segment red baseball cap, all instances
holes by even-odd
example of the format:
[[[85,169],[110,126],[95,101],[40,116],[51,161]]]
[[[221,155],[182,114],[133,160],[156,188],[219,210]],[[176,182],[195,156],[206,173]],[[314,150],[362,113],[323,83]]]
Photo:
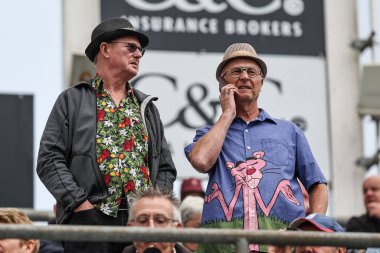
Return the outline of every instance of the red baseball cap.
[[[181,199],[183,199],[188,195],[193,195],[193,194],[202,196],[203,198],[205,194],[202,187],[202,183],[200,179],[191,177],[193,178],[188,178],[183,180],[181,187]]]

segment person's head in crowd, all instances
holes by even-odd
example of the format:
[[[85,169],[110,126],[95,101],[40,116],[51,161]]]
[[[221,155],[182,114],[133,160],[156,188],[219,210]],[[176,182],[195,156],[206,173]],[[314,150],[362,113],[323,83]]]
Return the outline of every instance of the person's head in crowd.
[[[293,221],[289,226],[290,229],[306,231],[318,231],[330,233],[337,232],[345,232],[344,228],[337,222],[336,222],[334,218],[320,214],[314,213],[309,215],[304,218],[299,218]],[[295,253],[309,253],[313,252],[318,253],[342,253],[346,252],[346,247],[322,246],[297,246]]]
[[[363,182],[363,188],[364,202],[365,208],[369,217],[374,218],[380,219],[380,175],[378,174],[376,175],[372,175],[366,178]]]
[[[197,178],[186,178],[188,179],[184,179],[181,186],[181,201],[183,201],[186,197],[190,195],[194,196],[198,196],[203,198],[205,196],[205,192],[203,191],[202,184],[201,180]]]
[[[152,188],[148,190],[135,193],[131,199],[129,211],[128,226],[134,226],[154,228],[175,228],[182,227],[179,201],[176,199],[171,191],[163,189],[160,190]],[[172,253],[175,246],[175,242],[132,242],[137,252],[143,252],[151,248],[155,248],[159,250],[163,253]],[[128,252],[125,249],[124,252]]]
[[[26,239],[0,239],[0,253],[37,253],[39,249],[39,241],[30,239],[24,240]],[[18,209],[14,208],[0,208],[0,224],[33,224],[32,222],[26,214]]]
[[[181,209],[181,214],[183,226],[186,228],[199,228],[201,224],[202,211],[203,207],[204,200],[202,197],[196,196],[187,196],[182,202],[180,207]],[[196,251],[198,247],[198,243],[183,243],[184,246],[191,251],[194,252]]]

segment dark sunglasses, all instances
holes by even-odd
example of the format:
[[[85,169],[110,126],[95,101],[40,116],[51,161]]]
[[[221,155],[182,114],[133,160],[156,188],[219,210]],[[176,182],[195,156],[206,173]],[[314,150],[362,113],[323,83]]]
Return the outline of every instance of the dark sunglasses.
[[[123,42],[117,41],[113,41],[111,42],[107,42],[111,44],[113,43],[124,44],[126,48],[127,48],[130,53],[135,53],[137,49],[138,49],[142,56],[143,56],[145,52],[145,51],[146,50],[137,45],[133,43]]]

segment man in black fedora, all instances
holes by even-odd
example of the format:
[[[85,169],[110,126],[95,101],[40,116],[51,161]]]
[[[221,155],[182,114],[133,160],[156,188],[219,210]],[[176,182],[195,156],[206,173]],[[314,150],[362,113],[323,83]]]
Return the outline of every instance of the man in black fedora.
[[[126,225],[128,217],[128,200],[130,193],[155,187],[172,189],[177,174],[164,134],[163,126],[157,109],[153,103],[157,98],[142,93],[131,86],[130,80],[138,74],[140,60],[144,54],[144,48],[149,44],[149,38],[144,34],[135,30],[129,21],[123,18],[113,18],[102,22],[93,30],[90,43],[85,51],[86,55],[96,66],[96,76],[62,92],[53,107],[41,139],[37,165],[37,172],[42,181],[57,201],[57,222],[61,224],[82,225]],[[121,252],[126,244],[118,243],[105,243],[65,242],[65,252]]]

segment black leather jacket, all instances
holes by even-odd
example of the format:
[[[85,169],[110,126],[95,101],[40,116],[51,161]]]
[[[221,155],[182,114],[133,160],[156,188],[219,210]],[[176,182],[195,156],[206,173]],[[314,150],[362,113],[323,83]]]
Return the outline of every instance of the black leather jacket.
[[[96,161],[96,132],[97,112],[95,92],[91,86],[89,81],[81,83],[62,92],[57,99],[49,117],[41,139],[37,163],[37,172],[41,180],[57,201],[57,223],[65,223],[76,207],[86,200],[95,203],[107,197],[107,190]],[[157,99],[134,89],[134,93],[140,103],[144,123],[149,135],[148,154],[148,166],[150,170],[150,178],[153,185],[172,189],[176,174],[176,170],[172,160],[168,145],[164,136],[164,129],[157,109],[152,101]]]

